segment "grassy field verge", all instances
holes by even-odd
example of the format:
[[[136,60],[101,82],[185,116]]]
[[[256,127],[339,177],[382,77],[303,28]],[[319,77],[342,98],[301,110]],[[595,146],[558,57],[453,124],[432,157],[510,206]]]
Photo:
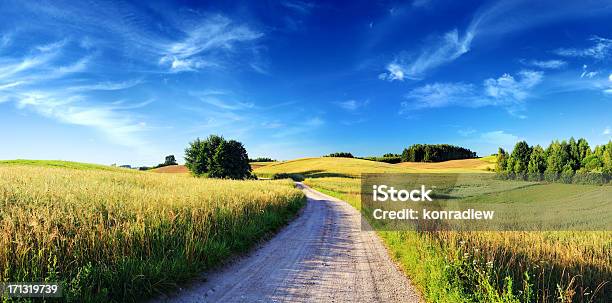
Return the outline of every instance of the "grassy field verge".
[[[455,232],[451,231],[431,232],[399,231],[378,231],[392,256],[402,267],[420,289],[428,302],[610,302],[612,294],[612,234],[608,232]],[[306,179],[306,184],[325,193],[342,199],[360,209],[360,179],[331,177]],[[550,186],[555,187],[555,192],[572,191],[590,191],[593,187],[573,184],[555,184],[539,186],[531,187],[527,190],[518,188],[514,190],[523,195],[532,193],[534,200],[551,191]]]
[[[64,286],[64,300],[71,302],[130,302],[175,289],[178,283],[190,280],[205,270],[217,266],[233,254],[243,252],[291,219],[305,203],[304,195],[288,180],[270,181],[239,181],[199,179],[184,175],[156,174],[117,170],[96,170],[32,166],[13,163],[0,165],[0,281],[60,281]]]
[[[65,168],[84,170],[94,170],[117,171],[121,171],[125,172],[132,171],[129,169],[115,167],[96,164],[85,163],[68,161],[56,160],[30,160],[18,159],[16,160],[0,160],[0,165],[3,166],[13,165],[20,166],[52,167]]]

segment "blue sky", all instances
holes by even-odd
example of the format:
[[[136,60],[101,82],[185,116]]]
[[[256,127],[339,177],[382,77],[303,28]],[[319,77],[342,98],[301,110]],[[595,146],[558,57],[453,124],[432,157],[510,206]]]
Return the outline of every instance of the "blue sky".
[[[396,152],[413,143],[447,143],[465,146],[485,155],[524,139],[533,144],[547,144],[553,139],[584,137],[596,145],[612,139],[612,1],[595,1],[444,1],[440,0],[311,2],[294,0],[276,1],[220,1],[209,3],[138,1],[8,1],[0,3],[0,129],[0,159],[28,158],[142,165],[159,164],[168,153],[181,157],[188,141],[214,133],[242,141],[251,155],[287,159],[345,151],[364,156]]]

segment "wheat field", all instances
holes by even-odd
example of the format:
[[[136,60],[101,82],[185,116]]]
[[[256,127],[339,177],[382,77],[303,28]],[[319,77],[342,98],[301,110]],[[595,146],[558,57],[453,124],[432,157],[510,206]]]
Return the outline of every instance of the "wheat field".
[[[305,203],[304,195],[289,181],[240,181],[200,179],[184,175],[158,174],[117,169],[101,170],[90,167],[69,168],[45,166],[12,164],[0,166],[0,281],[60,281],[64,288],[64,300],[76,302],[139,301],[146,297],[177,288],[177,283],[193,279],[203,270],[217,266],[233,254],[242,252],[287,222]]]

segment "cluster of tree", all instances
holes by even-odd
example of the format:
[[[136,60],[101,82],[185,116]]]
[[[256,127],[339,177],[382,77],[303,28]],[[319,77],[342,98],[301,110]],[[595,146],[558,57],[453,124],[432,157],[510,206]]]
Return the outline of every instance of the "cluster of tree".
[[[414,144],[404,150],[401,156],[401,162],[439,162],[451,160],[465,159],[476,158],[476,153],[468,149],[457,146],[445,144]]]
[[[351,153],[347,152],[338,152],[336,153],[332,153],[328,155],[324,156],[325,157],[335,157],[350,158],[354,158],[354,157]]]
[[[186,166],[195,176],[207,176],[213,178],[246,179],[252,178],[251,169],[247,152],[240,142],[233,140],[225,140],[222,136],[210,135],[205,141],[198,138],[189,144],[185,151]]]
[[[250,159],[249,158],[249,162],[275,162],[276,160],[270,158],[264,157],[256,157],[258,158]]]
[[[582,183],[604,183],[609,181],[612,173],[612,140],[604,145],[597,146],[592,150],[586,140],[582,138],[578,140],[572,138],[568,141],[554,141],[545,149],[538,145],[530,146],[524,141],[518,142],[510,154],[501,148],[498,148],[496,170],[502,177],[516,179],[540,180]]]
[[[168,166],[174,165],[178,165],[174,155],[169,155],[165,157],[165,161],[151,168],[150,169],[158,168]],[[148,169],[150,168],[146,168]]]

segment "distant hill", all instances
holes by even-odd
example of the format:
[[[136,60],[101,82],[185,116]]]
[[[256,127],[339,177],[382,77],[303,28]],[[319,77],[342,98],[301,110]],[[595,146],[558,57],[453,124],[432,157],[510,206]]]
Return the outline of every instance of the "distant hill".
[[[306,177],[321,177],[328,176],[351,177],[357,177],[363,173],[425,173],[430,172],[434,173],[443,172],[485,172],[487,167],[494,168],[494,157],[489,156],[484,158],[474,159],[456,160],[433,163],[417,163],[407,162],[396,164],[391,164],[360,159],[352,158],[336,158],[332,157],[310,158],[306,158],[280,162],[255,169],[254,173],[261,177],[269,177],[277,173],[289,173],[302,174]]]
[[[101,170],[118,171],[116,170],[125,171],[130,171],[135,172],[135,170],[97,164],[85,163],[69,161],[55,160],[32,160],[18,159],[16,160],[0,160],[0,165],[23,165],[32,166],[53,167],[57,167],[74,169],[87,170]]]

